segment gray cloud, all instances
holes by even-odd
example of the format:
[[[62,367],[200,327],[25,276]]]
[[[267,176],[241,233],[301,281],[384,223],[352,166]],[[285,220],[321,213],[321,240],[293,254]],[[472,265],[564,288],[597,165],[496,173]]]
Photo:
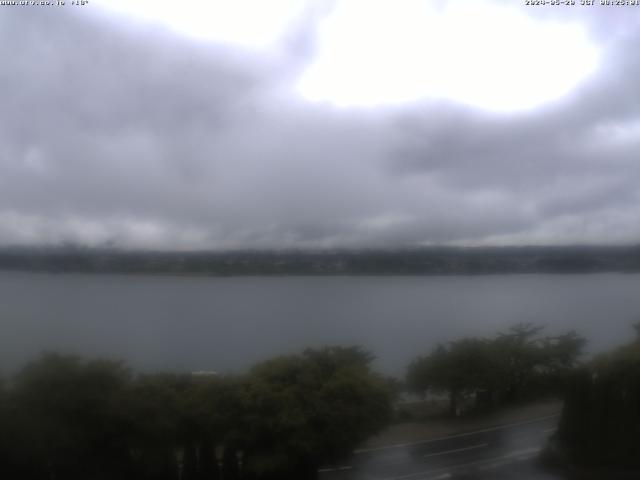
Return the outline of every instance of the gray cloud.
[[[158,28],[63,9],[45,12],[7,7],[0,12],[0,101],[0,244],[72,242],[158,248],[397,246],[431,243],[517,243],[636,242],[640,237],[639,192],[640,95],[632,80],[640,75],[640,60],[630,46],[638,43],[638,15],[611,11],[598,16],[574,9],[605,49],[600,71],[568,96],[535,111],[512,114],[490,114],[445,102],[427,102],[393,108],[339,109],[304,102],[293,94],[293,82],[314,51],[313,25],[323,12],[310,14],[284,38],[283,55],[270,57],[214,44],[189,40]],[[552,14],[565,21],[566,13]]]

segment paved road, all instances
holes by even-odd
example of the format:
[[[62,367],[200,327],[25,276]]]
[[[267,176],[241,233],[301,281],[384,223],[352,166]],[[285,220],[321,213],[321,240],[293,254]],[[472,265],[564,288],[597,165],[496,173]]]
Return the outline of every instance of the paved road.
[[[350,464],[321,470],[319,476],[320,480],[434,480],[457,479],[483,479],[500,480],[505,479],[528,480],[556,480],[564,478],[558,474],[546,471],[536,460],[539,453],[546,440],[556,428],[558,416],[554,415],[530,420],[422,442],[357,451]]]

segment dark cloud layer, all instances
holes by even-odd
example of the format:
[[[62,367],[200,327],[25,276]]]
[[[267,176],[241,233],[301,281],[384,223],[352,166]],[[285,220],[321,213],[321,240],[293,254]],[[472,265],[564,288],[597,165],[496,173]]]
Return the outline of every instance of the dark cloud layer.
[[[42,11],[4,7],[0,17],[0,244],[73,242],[156,248],[192,248],[398,246],[432,243],[512,243],[637,242],[640,237],[640,94],[634,80],[640,76],[640,59],[633,48],[640,40],[636,10],[579,14],[604,52],[599,71],[566,97],[534,111],[493,115],[443,101],[421,102],[392,108],[340,109],[305,102],[293,93],[296,76],[313,54],[313,16],[292,30],[284,43],[284,54],[272,57],[215,44],[190,40],[159,28],[61,9]],[[548,9],[542,15],[567,16]]]

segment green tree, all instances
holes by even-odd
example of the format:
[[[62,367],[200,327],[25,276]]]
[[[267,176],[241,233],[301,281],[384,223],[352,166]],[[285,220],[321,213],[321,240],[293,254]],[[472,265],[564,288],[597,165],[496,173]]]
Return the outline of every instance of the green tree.
[[[29,364],[16,376],[12,394],[11,412],[16,426],[16,436],[14,440],[24,456],[21,460],[21,478],[53,477],[71,479],[108,478],[109,475],[126,477],[128,470],[128,452],[124,440],[127,428],[123,408],[123,393],[130,378],[129,371],[119,363],[99,360],[84,361],[77,357],[54,354],[46,354],[36,361]]]
[[[258,365],[250,372],[244,394],[245,424],[245,444],[247,451],[247,469],[260,478],[313,478],[320,464],[337,460],[351,453],[352,449],[369,436],[379,430],[390,419],[391,409],[390,395],[383,379],[372,373],[370,367],[371,355],[357,348],[331,347],[318,350],[307,350],[301,354],[278,357]]]
[[[527,394],[546,392],[558,392],[563,386],[567,375],[576,366],[586,341],[573,331],[561,335],[543,338],[538,335],[544,328],[531,324],[519,324],[492,339],[464,338],[445,345],[439,345],[428,355],[414,360],[408,367],[406,380],[409,387],[415,392],[424,393],[428,391],[447,393],[449,400],[449,413],[454,416],[459,412],[461,401],[474,396],[476,407],[489,406],[502,401],[515,401]]]
[[[161,478],[169,472],[175,472],[178,468],[174,453],[179,449],[183,449],[188,437],[188,430],[183,397],[187,394],[191,380],[185,375],[163,374],[140,375],[131,384],[127,392],[126,412],[130,429],[127,439],[127,445],[133,462],[136,475],[142,478]]]
[[[521,323],[512,327],[505,333],[500,333],[493,343],[493,347],[500,355],[501,376],[503,380],[502,389],[504,398],[508,401],[513,401],[519,399],[522,393],[527,387],[535,375],[536,367],[545,362],[538,335],[544,327],[528,323]]]
[[[4,379],[0,376],[0,465],[9,466],[9,470],[11,470],[10,465],[13,461],[10,449],[10,441],[9,441],[11,425],[10,424],[10,418],[8,408],[8,393],[6,389]]]
[[[30,480],[58,478],[92,480],[174,480],[180,471],[184,480],[212,478],[222,474],[225,479],[313,478],[319,465],[348,455],[354,447],[385,424],[391,413],[391,400],[387,381],[370,371],[372,356],[358,347],[331,347],[273,359],[255,366],[248,375],[240,377],[202,376],[163,374],[133,376],[121,363],[101,360],[86,360],[70,355],[48,354],[29,364],[17,374],[8,389],[0,388],[0,460],[9,477]]]
[[[541,393],[545,391],[549,393],[562,393],[567,375],[577,366],[587,340],[572,331],[555,336],[540,337],[540,333],[545,328],[529,323],[515,325],[506,333],[501,333],[495,340],[494,348],[501,358],[496,364],[502,369],[500,375],[504,380],[502,395],[506,401],[515,401],[528,394]]]
[[[416,360],[409,366],[407,376],[407,383],[415,391],[420,392],[433,391],[446,393],[449,398],[449,415],[458,415],[461,400],[472,394],[476,395],[480,392],[487,392],[492,390],[496,382],[494,360],[491,354],[490,345],[486,340],[474,338],[466,338],[452,342],[447,345],[438,345],[432,353]]]
[[[224,469],[224,478],[236,478],[242,460],[245,423],[242,396],[245,386],[245,379],[241,377],[215,376],[209,376],[192,378],[191,387],[184,399],[183,407],[187,415],[185,416],[188,435],[186,439],[186,458],[185,473],[190,474],[195,478],[202,476],[210,478],[219,472],[218,462],[220,459]]]
[[[592,361],[569,376],[568,389],[556,439],[566,456],[573,462],[587,466],[610,467],[616,470],[627,468],[635,469],[628,478],[637,478],[637,473],[640,466],[640,393],[640,334],[635,340],[610,352],[599,355]]]

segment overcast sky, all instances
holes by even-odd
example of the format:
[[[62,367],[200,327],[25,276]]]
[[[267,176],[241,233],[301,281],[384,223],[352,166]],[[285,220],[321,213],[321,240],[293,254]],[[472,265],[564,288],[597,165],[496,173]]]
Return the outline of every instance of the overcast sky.
[[[640,243],[640,6],[526,6],[524,1],[352,0],[325,1],[281,0],[187,2],[92,0],[86,6],[72,6],[69,0],[62,6],[0,6],[0,245],[76,243],[95,246],[175,249],[387,247],[445,244],[475,245],[605,243]]]

